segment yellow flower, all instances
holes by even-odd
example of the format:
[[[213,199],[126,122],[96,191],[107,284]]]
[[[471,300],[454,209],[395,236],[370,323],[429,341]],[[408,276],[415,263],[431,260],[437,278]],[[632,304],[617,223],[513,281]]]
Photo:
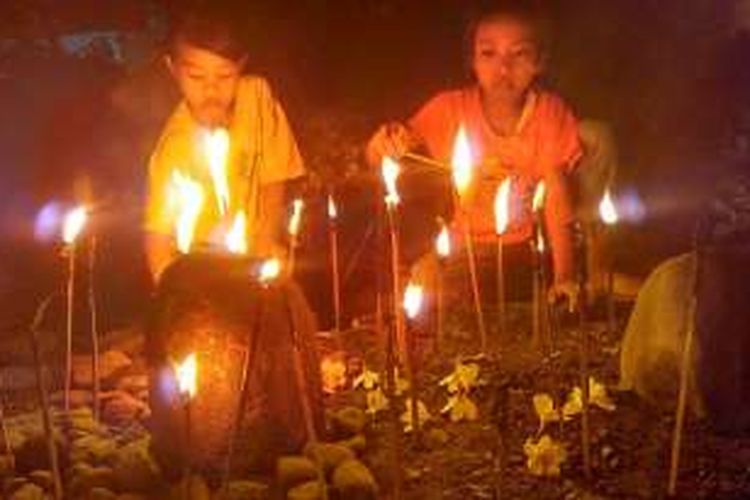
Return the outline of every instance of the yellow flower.
[[[547,435],[543,435],[536,443],[531,438],[527,439],[524,445],[524,452],[527,457],[527,467],[532,474],[539,476],[555,477],[560,475],[560,465],[566,458],[566,453],[562,445],[556,442]]]
[[[616,407],[607,394],[606,387],[597,381],[593,377],[589,377],[589,404],[593,405],[608,411],[614,411]],[[576,386],[569,394],[563,409],[564,418],[568,419],[582,412],[583,404],[583,399],[581,387]]]
[[[476,420],[478,417],[478,408],[474,402],[464,393],[459,393],[450,397],[447,403],[441,411],[442,414],[449,413],[449,416],[452,422],[458,422],[463,420],[472,421]]]
[[[541,434],[546,424],[551,422],[555,422],[559,420],[559,413],[554,404],[552,397],[545,393],[533,395],[533,405],[540,422],[539,425],[538,434]]]
[[[366,413],[374,416],[376,414],[388,408],[389,402],[387,398],[383,392],[380,388],[376,388],[372,390],[366,392],[366,406],[367,404]]]
[[[408,433],[413,431],[412,422],[411,403],[412,399],[407,399],[405,402],[405,412],[400,417],[401,422],[404,424],[404,432]],[[420,428],[426,422],[432,418],[425,404],[421,401],[417,399],[417,418]]]
[[[465,364],[459,361],[456,364],[454,371],[439,382],[439,385],[446,386],[448,392],[453,393],[460,391],[464,391],[467,392],[477,385],[479,373],[479,366],[474,363]]]
[[[356,389],[360,387],[367,391],[373,390],[377,386],[379,382],[379,376],[377,372],[371,371],[364,365],[362,373],[354,379],[353,384],[353,388]]]

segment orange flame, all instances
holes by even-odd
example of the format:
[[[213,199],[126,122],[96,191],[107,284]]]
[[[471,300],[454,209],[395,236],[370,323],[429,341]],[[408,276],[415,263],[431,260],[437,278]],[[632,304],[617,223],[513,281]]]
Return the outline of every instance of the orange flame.
[[[197,394],[197,358],[195,353],[191,353],[180,363],[175,368],[176,375],[180,394],[189,399],[192,399]]]
[[[281,271],[281,264],[279,260],[280,259],[272,258],[264,261],[260,267],[259,276],[259,281],[266,284],[271,282],[279,276]]]
[[[328,215],[329,219],[334,220],[336,219],[338,214],[336,205],[331,195],[329,195],[328,198]]]
[[[248,249],[246,229],[246,218],[244,212],[238,212],[235,217],[231,227],[225,238],[225,244],[228,251],[235,254],[239,254],[243,255],[247,253]]]
[[[496,234],[501,235],[506,231],[510,220],[510,202],[511,186],[512,182],[510,177],[506,177],[499,186],[496,195],[494,205]]]
[[[289,221],[288,230],[289,234],[293,236],[297,236],[301,225],[301,221],[302,213],[304,206],[304,202],[300,199],[295,199],[293,202],[293,208],[291,216]]]
[[[176,237],[178,250],[182,253],[188,253],[191,246],[195,228],[202,208],[204,197],[203,190],[200,184],[189,177],[178,171],[173,171],[170,186],[169,184],[170,194],[169,198],[173,204],[177,215],[176,220]]]
[[[86,208],[83,206],[79,206],[67,213],[64,219],[62,235],[63,242],[68,245],[73,244],[85,225],[88,216]]]
[[[536,185],[533,197],[532,204],[532,211],[535,213],[540,211],[544,206],[546,194],[546,185],[544,180],[540,180]]]
[[[614,203],[610,194],[609,189],[607,189],[599,205],[599,211],[600,217],[603,223],[607,225],[613,225],[617,223],[619,218],[616,207]]]
[[[404,295],[403,306],[407,316],[410,319],[414,319],[419,313],[423,300],[423,289],[420,285],[409,284],[406,289]]]
[[[228,212],[230,200],[230,194],[227,173],[227,162],[230,146],[230,139],[227,130],[223,128],[218,128],[211,131],[206,132],[204,145],[206,158],[208,163],[210,173],[212,180],[218,208],[220,214],[224,215]]]
[[[471,182],[473,166],[471,146],[464,126],[462,123],[459,127],[454,143],[453,154],[451,163],[454,183],[459,196],[463,196],[466,192]]]
[[[447,226],[443,225],[441,230],[436,239],[436,250],[439,257],[444,258],[448,257],[450,255],[451,249],[450,235]]]
[[[400,203],[400,197],[397,188],[397,180],[400,173],[400,166],[396,161],[389,157],[385,156],[382,161],[381,168],[383,180],[386,191],[385,201],[387,205],[392,207]]]

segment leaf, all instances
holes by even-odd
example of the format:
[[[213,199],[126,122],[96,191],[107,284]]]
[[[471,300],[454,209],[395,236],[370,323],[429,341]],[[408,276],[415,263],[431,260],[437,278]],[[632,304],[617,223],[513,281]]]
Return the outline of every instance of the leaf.
[[[467,392],[469,391],[478,384],[479,366],[475,363],[471,363],[465,364],[459,361],[456,364],[454,371],[439,382],[439,386],[446,386],[449,393],[455,393],[461,391]]]
[[[540,435],[546,424],[549,423],[559,421],[559,415],[558,411],[555,407],[553,398],[545,393],[543,393],[533,395],[533,405],[540,422],[538,432]]]
[[[405,412],[400,417],[401,422],[404,424],[404,432],[408,433],[413,431],[412,422],[411,399],[407,399],[405,402]],[[420,428],[426,422],[430,420],[432,417],[423,401],[417,400],[417,418]]]
[[[560,466],[565,460],[567,455],[562,445],[556,442],[547,435],[543,435],[536,443],[532,438],[528,438],[524,445],[524,452],[527,457],[527,467],[533,475],[551,477],[556,477],[560,475]]]
[[[387,409],[389,405],[389,401],[381,389],[379,387],[366,392],[366,413],[374,416],[381,411]]]
[[[464,393],[459,393],[450,397],[446,405],[441,410],[441,414],[449,413],[449,416],[452,422],[458,422],[463,420],[470,421],[475,421],[478,417],[478,408],[474,402]]]
[[[354,379],[353,384],[354,389],[360,388],[360,387],[367,391],[373,390],[379,383],[379,374],[373,371],[371,371],[365,366],[362,372],[359,376]]]

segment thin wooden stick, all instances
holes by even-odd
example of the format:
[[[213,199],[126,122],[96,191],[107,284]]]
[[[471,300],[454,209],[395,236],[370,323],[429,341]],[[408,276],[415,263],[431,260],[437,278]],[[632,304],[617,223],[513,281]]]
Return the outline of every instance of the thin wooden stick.
[[[668,496],[675,496],[679,467],[679,462],[687,403],[688,386],[691,375],[691,363],[695,329],[695,317],[697,306],[696,288],[699,256],[697,250],[693,266],[693,284],[687,319],[687,331],[680,368],[680,384],[676,411],[675,426],[673,432],[668,489]]]
[[[95,421],[99,422],[100,418],[100,404],[99,400],[100,388],[100,358],[97,311],[95,291],[94,285],[95,281],[94,275],[97,243],[96,235],[90,238],[88,269],[89,273],[88,292],[88,301],[90,317],[90,330],[92,345],[92,372],[93,376],[92,385],[92,403],[93,413]]]
[[[329,221],[329,233],[331,252],[332,282],[332,288],[334,307],[334,323],[336,332],[341,330],[341,306],[340,283],[338,248],[338,240],[336,222],[334,221]]]
[[[37,392],[45,435],[47,443],[48,453],[53,482],[53,492],[55,500],[62,500],[63,496],[62,484],[56,444],[54,437],[53,427],[48,395],[43,371],[38,338],[39,331],[46,312],[55,294],[53,293],[48,296],[42,301],[37,309],[32,323],[30,329],[30,340],[35,367]]]
[[[437,318],[436,351],[439,351],[444,342],[444,265],[442,259],[438,259],[438,266],[436,284],[436,302]]]
[[[16,467],[15,466],[15,456],[12,449],[10,441],[7,427],[5,419],[4,408],[4,401],[0,400],[0,426],[2,430],[2,434],[4,442],[5,451],[5,455],[10,459],[12,468]]]
[[[407,350],[404,319],[401,304],[400,261],[400,251],[398,233],[397,220],[395,212],[395,207],[387,207],[386,211],[388,216],[390,240],[392,279],[393,311],[397,345],[400,359],[406,364],[408,364],[407,355]]]
[[[505,286],[504,263],[504,257],[503,253],[504,247],[502,235],[498,235],[497,240],[497,292],[498,308],[500,331],[501,336],[505,336],[507,330],[506,307]]]
[[[65,376],[64,399],[64,408],[67,413],[70,409],[70,395],[72,383],[72,348],[74,304],[75,278],[76,267],[75,264],[76,248],[77,246],[75,240],[69,245],[68,252],[68,269],[66,299],[67,306],[66,321],[66,357]]]
[[[466,251],[470,276],[475,311],[480,335],[481,349],[483,353],[487,353],[487,336],[482,307],[481,303],[481,299],[476,266],[476,259],[473,244],[473,239],[471,235],[471,227],[467,216],[464,220],[464,234],[466,246]]]
[[[607,226],[605,234],[605,243],[607,246],[608,251],[607,268],[607,287],[606,291],[607,295],[607,332],[611,335],[615,333],[616,327],[616,312],[614,292],[614,246],[612,242],[612,234],[613,234],[611,226]]]

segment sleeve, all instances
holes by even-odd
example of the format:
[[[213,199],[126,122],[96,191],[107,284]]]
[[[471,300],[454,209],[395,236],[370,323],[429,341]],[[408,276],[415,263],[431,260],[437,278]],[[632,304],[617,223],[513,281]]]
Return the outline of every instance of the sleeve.
[[[171,135],[161,139],[150,159],[148,169],[144,229],[148,232],[166,235],[173,234],[173,220],[169,195],[169,184],[172,171],[182,169],[189,172],[189,168],[182,142],[178,137]]]
[[[275,99],[267,82],[262,81],[259,92],[260,103],[259,108],[258,125],[260,129],[262,152],[262,166],[260,170],[260,181],[262,185],[298,178],[305,174],[304,165],[291,129],[283,109],[279,102]]]
[[[545,122],[543,141],[546,156],[554,168],[561,169],[566,173],[572,172],[580,159],[583,151],[580,139],[578,122],[573,113],[562,100],[555,98],[550,105],[549,115]]]
[[[458,125],[458,121],[452,102],[451,93],[443,92],[433,97],[416,112],[408,121],[408,126],[419,138],[425,144],[430,155],[436,158],[446,160],[450,158],[453,138]]]

